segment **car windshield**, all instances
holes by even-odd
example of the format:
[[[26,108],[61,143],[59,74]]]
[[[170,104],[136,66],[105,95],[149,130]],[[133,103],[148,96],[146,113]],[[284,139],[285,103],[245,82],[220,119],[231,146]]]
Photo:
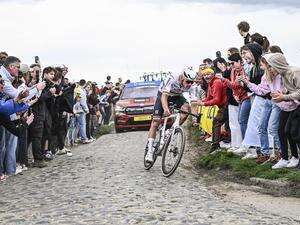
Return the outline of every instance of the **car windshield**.
[[[154,97],[157,95],[158,89],[160,87],[156,86],[141,86],[143,87],[125,88],[124,90],[121,99],[125,99],[140,98],[145,98]]]

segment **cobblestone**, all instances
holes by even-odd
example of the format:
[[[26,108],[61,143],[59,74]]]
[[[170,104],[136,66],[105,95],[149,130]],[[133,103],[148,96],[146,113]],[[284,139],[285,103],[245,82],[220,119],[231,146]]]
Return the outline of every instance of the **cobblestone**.
[[[41,169],[33,169],[24,172],[22,176],[11,177],[5,182],[0,184],[0,224],[168,224],[172,225],[181,224],[261,224],[299,224],[299,221],[274,215],[266,215],[254,208],[226,201],[217,196],[205,186],[199,177],[190,170],[180,167],[171,178],[162,177],[160,159],[150,171],[145,171],[143,165],[143,154],[146,137],[146,132],[128,132],[130,133],[112,134],[103,136],[95,142],[88,145],[81,146],[74,150],[73,157],[61,156],[49,163],[49,167]]]

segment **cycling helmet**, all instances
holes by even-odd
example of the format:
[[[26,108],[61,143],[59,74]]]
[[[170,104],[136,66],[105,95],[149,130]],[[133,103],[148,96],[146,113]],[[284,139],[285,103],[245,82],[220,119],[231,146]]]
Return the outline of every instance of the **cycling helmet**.
[[[197,75],[197,73],[191,68],[187,68],[183,70],[183,75],[189,80],[193,80],[191,81],[195,80],[195,79]]]

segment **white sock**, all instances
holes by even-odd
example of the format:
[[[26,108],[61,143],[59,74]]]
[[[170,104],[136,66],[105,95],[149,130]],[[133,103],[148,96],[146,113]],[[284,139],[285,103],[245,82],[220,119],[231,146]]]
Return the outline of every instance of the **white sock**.
[[[148,138],[148,152],[153,152],[153,146],[154,138]]]

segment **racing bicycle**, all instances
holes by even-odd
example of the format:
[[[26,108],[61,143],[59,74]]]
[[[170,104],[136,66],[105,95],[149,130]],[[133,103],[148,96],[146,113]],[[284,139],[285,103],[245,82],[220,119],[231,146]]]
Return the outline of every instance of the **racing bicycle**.
[[[154,153],[153,158],[153,162],[149,162],[145,160],[145,156],[147,155],[148,149],[148,142],[145,149],[144,157],[144,165],[146,170],[150,170],[154,164],[158,156],[162,156],[162,172],[165,177],[170,177],[176,170],[182,158],[185,146],[185,134],[183,129],[180,124],[180,114],[182,113],[190,115],[199,118],[199,116],[182,110],[177,108],[172,108],[173,113],[169,117],[164,117],[164,121],[158,128],[157,134],[153,143]],[[167,123],[169,119],[174,119],[174,122],[170,129],[167,129]]]

